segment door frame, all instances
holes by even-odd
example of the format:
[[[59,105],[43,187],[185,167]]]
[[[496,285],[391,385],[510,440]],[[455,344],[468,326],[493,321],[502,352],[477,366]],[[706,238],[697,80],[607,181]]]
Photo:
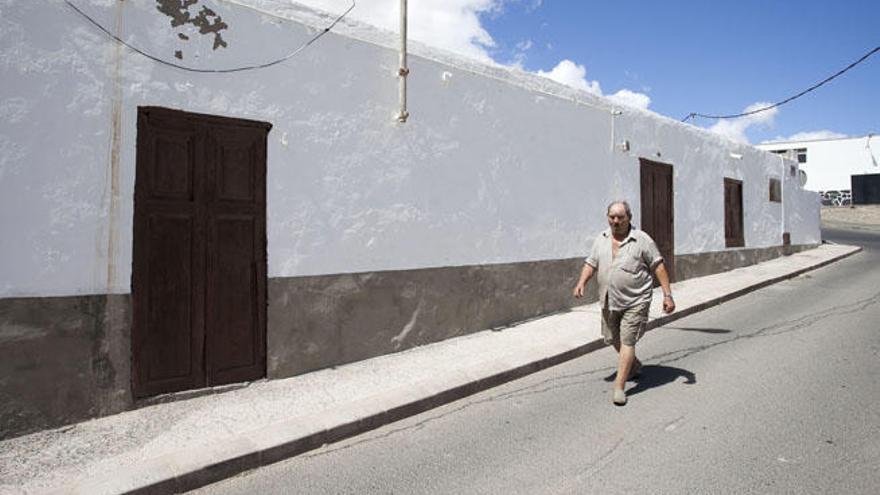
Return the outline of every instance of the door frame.
[[[668,233],[669,245],[667,253],[660,252],[664,258],[664,264],[671,282],[675,280],[675,242],[674,227],[675,223],[674,192],[674,168],[672,164],[660,162],[645,158],[639,157],[640,171],[640,213],[641,223],[640,228],[645,231],[646,218],[652,218],[647,210],[645,198],[646,192],[646,174],[650,171],[655,171],[660,173],[669,177],[669,186],[666,195],[668,199],[668,214],[666,217],[666,232]],[[652,230],[659,227],[652,222],[651,223]],[[652,235],[654,239],[656,244],[656,237]]]
[[[724,188],[723,192],[724,198],[724,226],[725,248],[741,248],[745,247],[744,236],[745,231],[744,218],[744,205],[743,180],[726,177],[724,177]],[[738,208],[738,222],[739,230],[736,237],[731,238],[727,237],[729,212],[728,209],[729,203],[727,194],[730,186],[734,186],[737,195],[735,199]]]
[[[161,394],[212,386],[207,353],[209,335],[207,297],[209,278],[209,207],[206,196],[196,197],[210,187],[205,183],[216,180],[212,171],[216,164],[208,165],[208,145],[211,129],[236,127],[264,133],[258,144],[258,170],[254,172],[258,179],[254,185],[258,212],[255,236],[256,318],[256,348],[260,378],[266,377],[267,345],[267,246],[266,225],[267,203],[266,193],[268,132],[272,127],[271,123],[222,116],[202,114],[155,106],[138,107],[137,124],[133,221],[131,295],[132,303],[131,343],[131,390],[135,399]],[[188,177],[192,188],[191,207],[194,225],[192,237],[194,261],[190,262],[191,270],[201,270],[201,275],[191,274],[192,280],[201,279],[192,284],[190,360],[191,371],[188,378],[158,382],[147,379],[148,363],[142,363],[150,333],[148,325],[149,235],[146,223],[155,206],[145,205],[154,199],[149,188],[152,174],[147,168],[153,166],[151,154],[158,149],[153,140],[150,118],[162,120],[162,124],[186,132],[193,141],[191,153],[194,165]],[[167,209],[173,213],[175,206],[170,204]]]

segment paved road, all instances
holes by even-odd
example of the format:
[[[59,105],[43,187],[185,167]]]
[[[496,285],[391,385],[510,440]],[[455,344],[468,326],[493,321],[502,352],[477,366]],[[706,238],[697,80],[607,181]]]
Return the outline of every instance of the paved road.
[[[880,347],[880,233],[826,231],[826,239],[864,246],[866,251],[825,268],[751,294],[648,333],[637,350],[646,364],[642,378],[631,386],[629,404],[621,409],[610,404],[611,375],[615,365],[614,350],[606,349],[332,446],[203,488],[199,493],[221,494],[282,493],[712,493],[817,493],[880,494],[880,381],[876,380]]]

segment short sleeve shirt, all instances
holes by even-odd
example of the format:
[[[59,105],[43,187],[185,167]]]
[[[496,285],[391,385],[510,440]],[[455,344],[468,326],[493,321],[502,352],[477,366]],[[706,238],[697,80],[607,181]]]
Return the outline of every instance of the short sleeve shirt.
[[[612,235],[610,229],[603,231],[594,241],[590,255],[585,259],[585,263],[596,269],[601,307],[611,310],[622,310],[651,301],[653,286],[652,272],[663,260],[653,239],[641,230],[631,227],[629,234],[620,244],[616,258],[612,254]]]

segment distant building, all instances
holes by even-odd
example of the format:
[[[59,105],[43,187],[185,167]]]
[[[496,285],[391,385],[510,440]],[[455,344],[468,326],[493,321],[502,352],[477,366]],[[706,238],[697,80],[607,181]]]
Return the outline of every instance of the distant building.
[[[787,156],[798,161],[800,169],[806,173],[807,178],[804,187],[810,190],[819,191],[824,205],[844,205],[852,203],[851,176],[855,175],[877,173],[880,160],[880,136],[870,134],[866,136],[857,137],[764,143],[757,145],[758,148]]]

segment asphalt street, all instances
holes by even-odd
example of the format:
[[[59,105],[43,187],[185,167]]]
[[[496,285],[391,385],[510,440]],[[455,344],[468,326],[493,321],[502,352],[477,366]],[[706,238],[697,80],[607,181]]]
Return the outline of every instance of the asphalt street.
[[[825,239],[864,246],[863,252],[818,270],[766,288],[654,330],[639,343],[638,354],[645,364],[641,377],[628,386],[629,403],[623,407],[612,406],[610,392],[617,355],[608,348],[345,441],[202,488],[195,493],[211,494],[292,493],[671,493],[825,493],[880,494],[880,382],[875,378],[880,350],[880,242],[879,232],[826,230]]]

